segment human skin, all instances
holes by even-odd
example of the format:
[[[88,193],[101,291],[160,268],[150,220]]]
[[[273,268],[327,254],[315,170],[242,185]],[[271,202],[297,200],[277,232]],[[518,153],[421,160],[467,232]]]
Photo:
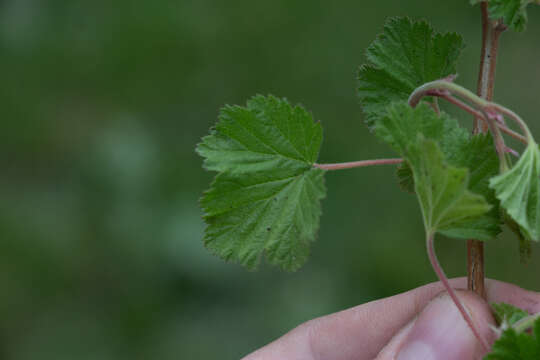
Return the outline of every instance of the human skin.
[[[297,327],[273,342],[243,358],[244,360],[343,360],[432,359],[480,359],[485,352],[463,320],[441,285],[438,281],[395,296],[371,302],[332,314],[311,320]],[[486,279],[487,302],[470,292],[463,290],[458,291],[458,296],[472,316],[473,320],[488,343],[492,343],[497,337],[492,327],[493,321],[488,303],[495,302],[505,302],[524,309],[530,313],[540,312],[540,293],[525,290],[514,285],[494,280]],[[458,278],[450,281],[454,289],[466,289],[466,278]],[[423,343],[432,344],[431,349]]]

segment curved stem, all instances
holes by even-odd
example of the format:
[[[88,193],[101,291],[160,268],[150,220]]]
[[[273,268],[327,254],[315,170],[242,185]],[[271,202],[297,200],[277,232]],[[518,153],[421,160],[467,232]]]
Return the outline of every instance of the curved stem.
[[[525,145],[528,144],[528,139],[520,134],[512,130],[506,126],[501,124],[497,124],[498,128],[503,132],[515,139],[525,144]]]
[[[519,333],[524,331],[532,327],[537,320],[540,319],[540,313],[536,313],[536,314],[531,315],[524,318],[518,321],[512,325],[515,331]]]
[[[411,107],[415,107],[423,97],[428,96],[441,95],[445,93],[445,91],[455,94],[465,99],[480,108],[484,108],[492,104],[488,101],[479,97],[468,89],[449,81],[445,80],[434,80],[436,81],[429,82],[422,85],[413,91],[408,100],[408,102]]]
[[[527,136],[527,140],[530,141],[534,141],[534,140],[530,131],[528,127],[524,121],[521,117],[511,110],[507,108],[495,103],[491,103],[490,108],[504,115],[505,115],[515,121],[522,130]]]
[[[483,113],[488,125],[489,130],[492,135],[496,150],[500,163],[500,172],[502,173],[508,170],[509,166],[506,157],[506,146],[503,139],[498,127],[497,126],[496,118],[489,113],[483,110]]]
[[[385,159],[367,160],[352,162],[339,163],[329,164],[320,164],[314,163],[313,167],[325,170],[335,170],[348,169],[360,167],[364,167],[377,165],[394,164],[398,164],[404,161],[400,158],[391,158],[389,159]]]
[[[458,309],[467,324],[475,336],[481,344],[485,351],[489,351],[489,346],[487,342],[481,335],[479,331],[475,325],[471,317],[457,296],[454,290],[451,286],[437,258],[434,247],[434,234],[426,234],[426,244],[429,258],[432,266],[436,274],[448,293]]]
[[[483,113],[473,108],[464,102],[448,94],[443,94],[439,96],[444,99],[474,116],[476,119],[480,119],[487,122]],[[503,132],[507,134],[517,140],[525,144],[529,143],[528,142],[527,138],[509,128],[503,123],[497,123],[497,127]]]
[[[503,114],[515,121],[525,134],[528,142],[534,141],[531,132],[523,120],[513,111],[503,106],[486,100],[479,97],[471,91],[456,84],[445,80],[438,80],[429,82],[417,88],[410,96],[408,102],[411,107],[415,107],[424,96],[439,96],[448,95],[448,93],[453,93],[463,98],[483,111],[494,111]]]

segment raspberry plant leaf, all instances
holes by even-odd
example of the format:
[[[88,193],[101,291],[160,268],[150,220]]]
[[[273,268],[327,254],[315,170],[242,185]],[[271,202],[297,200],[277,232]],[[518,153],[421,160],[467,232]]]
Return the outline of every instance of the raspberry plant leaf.
[[[386,23],[383,32],[369,47],[366,52],[367,64],[360,67],[358,74],[358,93],[368,126],[372,127],[384,112],[387,105],[394,101],[401,100],[406,100],[413,90],[424,83],[446,77],[456,73],[456,63],[464,46],[462,38],[455,33],[440,34],[435,32],[427,22],[421,21],[415,22],[407,18],[402,17],[389,19]]]
[[[506,213],[520,226],[520,229],[526,239],[530,239],[538,241],[540,237],[540,152],[536,143],[530,141],[527,147],[516,164],[508,171],[491,179],[490,182],[490,187],[494,189],[496,196],[500,201],[501,206],[505,209]]]
[[[374,130],[376,135],[391,146],[395,150],[402,155],[405,152],[411,142],[416,140],[418,134],[422,134],[426,138],[432,139],[439,143],[444,153],[451,156],[456,156],[456,152],[467,142],[470,136],[468,131],[460,126],[456,120],[443,113],[439,117],[428,104],[420,104],[415,108],[411,108],[406,102],[400,101],[387,106],[385,113],[375,125]]]
[[[540,318],[534,324],[531,335],[525,332],[518,332],[513,328],[511,327],[503,331],[502,335],[493,345],[491,353],[485,356],[483,360],[535,360],[540,359]]]
[[[463,143],[452,152],[445,153],[447,160],[450,165],[462,168],[467,168],[469,173],[468,189],[472,192],[483,196],[488,203],[492,206],[491,210],[479,217],[468,221],[464,221],[450,229],[441,232],[450,237],[467,238],[475,238],[481,240],[488,240],[497,236],[501,231],[501,227],[502,221],[497,200],[495,196],[495,192],[489,187],[489,180],[499,172],[499,160],[494,150],[493,138],[488,134],[477,134],[479,135],[469,136],[467,142]]]
[[[467,170],[467,188],[474,193],[482,196],[491,206],[491,210],[482,215],[462,219],[451,226],[438,227],[440,232],[450,237],[465,238],[474,237],[483,240],[488,240],[495,237],[500,231],[500,217],[494,193],[489,187],[489,179],[497,174],[499,170],[499,162],[490,136],[484,134],[472,136],[453,119],[443,113],[439,116],[426,104],[421,104],[415,108],[410,107],[405,103],[401,102],[389,105],[387,112],[375,126],[375,134],[391,145],[396,151],[407,159],[398,169],[398,175],[401,185],[407,190],[415,190],[415,180],[418,175],[413,175],[413,165],[408,155],[408,148],[412,139],[417,139],[419,135],[436,142],[437,148],[441,153],[441,161],[455,167]]]
[[[527,9],[528,5],[534,3],[538,4],[538,0],[488,0],[488,7],[490,18],[495,19],[502,19],[504,24],[514,31],[521,32],[525,30],[527,22]],[[481,0],[472,0],[471,3],[474,4],[481,2]]]
[[[273,97],[256,96],[247,102],[247,107],[227,106],[222,109],[216,126],[197,148],[197,152],[205,158],[205,168],[219,172],[210,188],[205,192],[201,200],[206,226],[204,243],[213,252],[225,259],[240,263],[251,269],[257,268],[263,252],[270,263],[290,271],[298,269],[307,259],[310,242],[314,240],[321,212],[320,201],[325,196],[324,175],[325,171],[314,167],[322,140],[322,129],[319,123],[314,122],[311,115],[300,106],[292,107],[286,100]]]
[[[293,107],[285,100],[270,96],[266,97],[258,95],[249,100],[246,107],[234,106],[226,106],[220,111],[219,121],[210,135],[204,138],[202,143],[197,146],[197,152],[205,158],[204,165],[206,169],[220,172],[225,171],[232,173],[244,173],[260,171],[274,171],[281,167],[300,169],[309,169],[317,159],[322,139],[322,128],[319,122],[314,123],[312,117],[306,110],[299,106]]]
[[[410,165],[414,175],[415,189],[422,211],[426,233],[433,234],[438,231],[444,233],[452,232],[454,236],[468,238],[473,234],[483,238],[489,233],[490,229],[483,228],[477,223],[475,228],[466,228],[467,224],[488,212],[492,207],[483,196],[473,193],[468,189],[470,176],[468,169],[451,166],[445,160],[442,152],[436,142],[426,138],[419,133],[416,143],[409,146],[405,156]]]
[[[501,325],[501,324],[512,325],[518,321],[528,316],[527,312],[519,308],[509,304],[505,303],[492,303],[491,305],[494,317],[498,324]]]

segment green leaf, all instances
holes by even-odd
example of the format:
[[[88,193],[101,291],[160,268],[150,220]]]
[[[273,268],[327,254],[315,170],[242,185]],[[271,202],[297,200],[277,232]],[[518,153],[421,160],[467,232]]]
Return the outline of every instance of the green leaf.
[[[450,237],[466,238],[473,238],[481,240],[488,240],[497,236],[501,231],[501,217],[497,200],[495,196],[495,192],[489,186],[489,182],[491,178],[499,173],[499,160],[494,148],[492,137],[488,134],[479,134],[474,136],[470,136],[465,143],[457,144],[454,149],[448,145],[444,146],[446,159],[450,165],[462,168],[467,168],[469,172],[469,178],[468,189],[472,192],[483,196],[488,203],[492,205],[491,210],[480,217],[454,225],[452,229],[442,231],[440,232]]]
[[[537,143],[531,142],[527,147],[516,164],[508,171],[491,179],[490,182],[490,187],[494,189],[496,196],[507,213],[519,226],[525,237],[533,240],[538,241],[540,236],[540,154]]]
[[[407,162],[402,162],[397,168],[396,173],[398,180],[399,185],[402,190],[410,193],[414,193],[414,180],[411,168]]]
[[[440,232],[450,237],[467,238],[475,238],[483,240],[494,238],[500,231],[500,217],[495,196],[493,190],[489,188],[489,179],[497,174],[499,170],[499,162],[490,136],[484,135],[472,136],[453,119],[443,113],[439,116],[426,104],[421,104],[414,109],[402,102],[389,105],[387,112],[375,126],[375,134],[388,143],[402,156],[407,157],[407,148],[420,134],[424,137],[435,141],[443,155],[444,162],[455,167],[469,169],[468,189],[475,193],[483,196],[489,204],[493,205],[490,211],[480,216],[468,219],[464,219],[447,228],[439,228]],[[405,190],[414,192],[415,183],[411,168],[410,158],[398,168],[398,175],[400,183]]]
[[[505,303],[492,303],[491,305],[493,312],[495,318],[498,324],[500,325],[504,323],[511,326],[512,325],[523,318],[527,317],[528,313],[525,311],[512,305]]]
[[[247,107],[227,106],[222,110],[215,128],[197,147],[197,152],[205,158],[205,168],[219,172],[209,190],[205,192],[201,202],[207,227],[205,233],[204,243],[213,252],[224,259],[240,263],[254,270],[264,252],[269,262],[291,271],[298,269],[306,260],[309,252],[309,245],[315,238],[321,212],[320,201],[325,195],[324,171],[312,167],[317,158],[322,139],[322,129],[319,123],[315,123],[309,113],[300,106],[292,107],[286,100],[273,97],[256,96],[247,102]]]
[[[530,0],[488,0],[488,8],[490,19],[502,19],[504,24],[515,31],[520,32],[525,30],[527,22],[527,6],[532,3],[538,4],[538,1]],[[472,0],[471,3],[474,4],[481,2],[480,0]]]
[[[405,152],[411,142],[415,142],[418,134],[422,134],[426,138],[432,139],[439,143],[444,153],[453,156],[462,146],[468,142],[470,135],[466,129],[460,127],[456,120],[443,113],[439,116],[426,104],[419,104],[416,108],[411,108],[405,101],[399,101],[389,105],[379,121],[375,125],[374,130],[376,135],[391,146],[395,150],[402,155]]]
[[[310,114],[300,106],[292,107],[285,99],[281,99],[271,96],[266,97],[258,95],[247,101],[247,107],[231,106],[226,106],[221,110],[218,123],[210,135],[203,138],[203,142],[197,146],[197,152],[205,158],[204,164],[206,169],[216,171],[227,171],[233,173],[242,173],[260,171],[273,171],[277,168],[284,167],[300,170],[307,169],[316,161],[322,140],[322,129],[320,123],[314,123]]]
[[[469,133],[464,129],[460,128],[457,122],[443,113],[439,116],[426,104],[419,104],[416,108],[412,108],[404,101],[398,101],[387,106],[385,113],[381,115],[380,119],[374,126],[374,131],[377,136],[387,143],[402,156],[405,152],[410,142],[415,140],[418,134],[422,134],[424,137],[432,139],[442,145],[442,149],[444,154],[455,152],[455,149],[460,147],[468,141]],[[407,162],[403,162],[397,169],[397,174],[399,183],[402,189],[408,192],[414,193],[414,182],[411,168]]]
[[[494,344],[490,353],[485,356],[483,360],[535,360],[540,359],[540,319],[535,322],[532,333],[530,334],[524,332],[518,333],[512,328],[509,328],[504,331],[501,336]]]
[[[463,224],[467,224],[471,221],[487,213],[492,207],[483,196],[475,194],[468,190],[470,176],[467,169],[450,166],[444,159],[442,152],[436,142],[425,138],[420,134],[417,139],[417,143],[409,146],[406,156],[413,171],[416,192],[422,211],[426,233],[433,234],[437,231],[446,232],[459,228],[458,235],[468,232],[467,236],[484,234],[487,230],[480,228],[465,229]]]
[[[461,51],[464,47],[462,38],[454,33],[439,34],[434,32],[430,25],[424,21],[414,22],[407,18],[392,18],[386,22],[383,33],[370,45],[366,52],[367,64],[361,66],[358,75],[358,92],[368,126],[372,127],[378,120],[388,104],[398,100],[406,100],[415,88],[427,82],[443,78],[456,73],[456,64]]]

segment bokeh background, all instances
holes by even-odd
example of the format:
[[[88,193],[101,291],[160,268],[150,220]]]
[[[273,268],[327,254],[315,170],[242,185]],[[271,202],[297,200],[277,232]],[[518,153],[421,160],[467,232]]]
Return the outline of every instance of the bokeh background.
[[[143,1],[1,0],[0,11],[0,360],[116,359],[237,359],[304,321],[382,297],[392,295],[435,280],[424,250],[422,221],[415,197],[401,191],[396,185],[392,166],[329,173],[320,232],[307,265],[294,274],[283,273],[264,265],[255,273],[213,257],[202,246],[203,223],[197,200],[214,175],[204,171],[193,147],[215,122],[219,108],[225,104],[243,104],[252,94],[274,94],[305,105],[323,125],[325,133],[320,162],[334,162],[393,156],[390,150],[367,132],[355,92],[355,70],[364,60],[364,50],[381,30],[386,17],[401,15],[429,19],[437,30],[462,32],[467,44],[459,68],[459,82],[474,89],[479,56],[480,24],[479,9],[469,6],[468,1],[369,1],[253,0]],[[540,9],[530,9],[528,32],[503,34],[496,89],[496,100],[518,110],[539,135],[538,113],[540,86]],[[529,265],[520,265],[516,240],[507,233],[486,245],[487,275],[539,291],[540,247],[535,245]],[[450,276],[465,275],[465,242],[440,238],[437,244],[442,263]],[[456,112],[469,127],[470,117]]]

